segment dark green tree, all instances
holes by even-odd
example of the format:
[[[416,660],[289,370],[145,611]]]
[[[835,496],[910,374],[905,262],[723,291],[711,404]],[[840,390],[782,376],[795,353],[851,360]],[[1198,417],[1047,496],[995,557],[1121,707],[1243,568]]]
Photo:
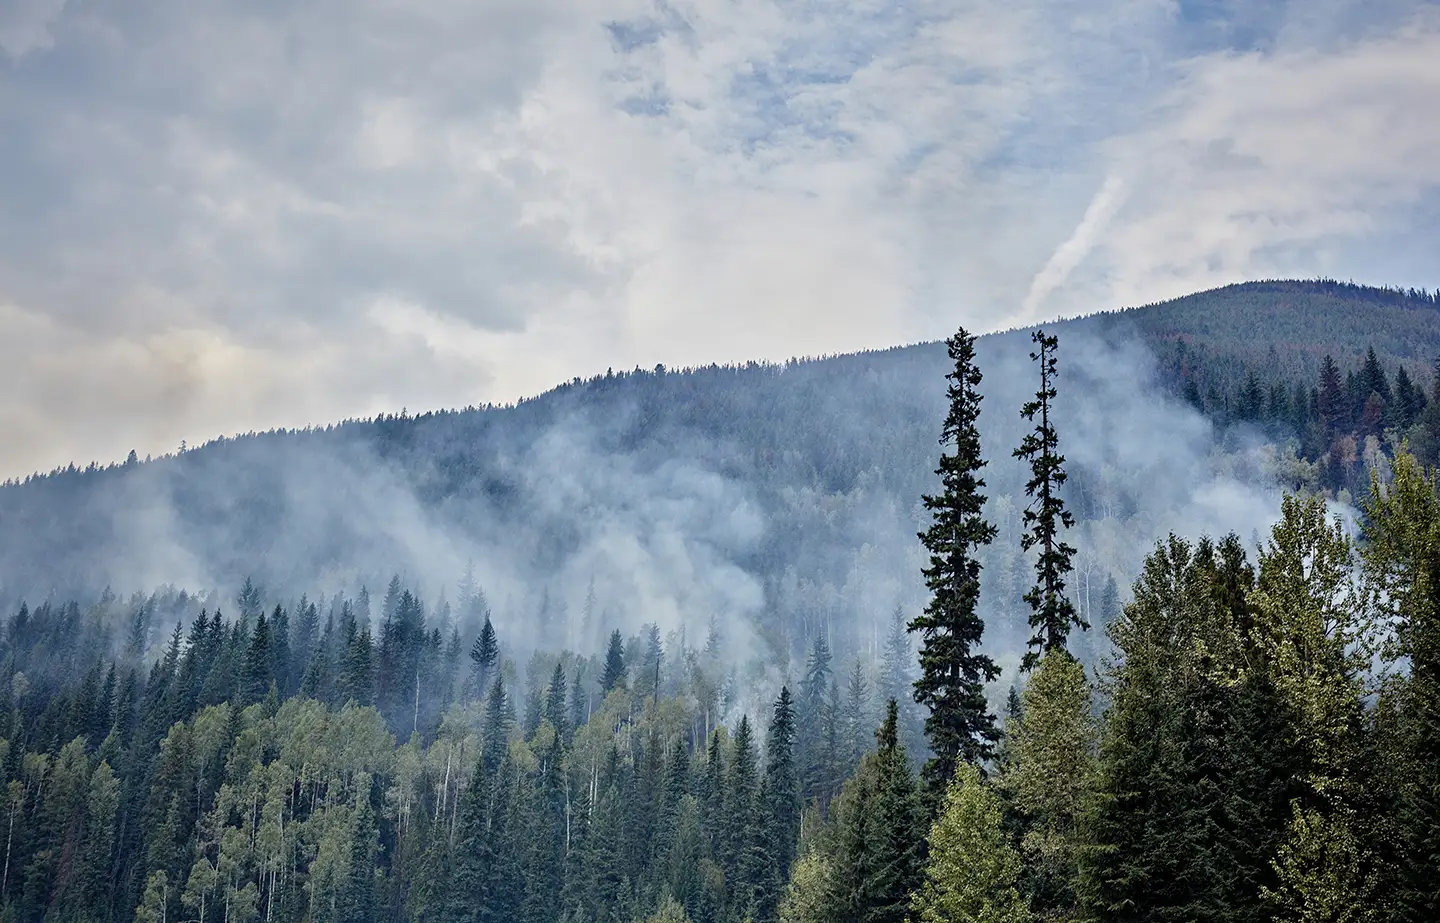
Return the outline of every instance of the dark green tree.
[[[759,882],[756,920],[760,923],[777,919],[779,904],[794,858],[801,817],[798,781],[794,760],[795,710],[788,688],[782,686],[767,732],[766,745],[766,761],[761,793],[763,803],[765,827],[762,843],[767,853],[764,878]]]
[[[257,618],[244,663],[243,686],[243,702],[247,704],[257,702],[265,697],[274,678],[274,665],[270,624],[263,609]]]
[[[611,632],[608,644],[601,679],[601,686],[602,692],[607,694],[616,688],[624,688],[626,684],[626,671],[624,657],[623,637],[618,629]]]
[[[1033,633],[1021,665],[1028,670],[1036,666],[1045,652],[1064,648],[1071,627],[1089,628],[1065,594],[1066,576],[1071,570],[1075,549],[1061,539],[1061,530],[1073,527],[1074,521],[1059,493],[1068,478],[1064,468],[1065,457],[1058,452],[1058,437],[1052,419],[1053,403],[1058,394],[1055,383],[1058,373],[1058,338],[1037,329],[1031,336],[1038,349],[1030,358],[1039,364],[1041,384],[1034,399],[1023,406],[1020,414],[1035,425],[1012,454],[1029,462],[1031,473],[1025,489],[1031,501],[1022,515],[1026,531],[1020,539],[1024,551],[1040,548],[1035,565],[1037,582],[1024,597],[1031,609],[1030,624]]]
[[[498,640],[487,610],[482,628],[471,649],[469,655],[471,662],[471,687],[477,697],[483,695],[489,688],[499,661],[499,653]]]
[[[981,568],[977,549],[992,542],[997,529],[983,518],[985,481],[978,474],[985,465],[977,425],[980,408],[982,375],[974,360],[974,337],[962,328],[946,342],[953,369],[947,374],[949,409],[939,438],[943,449],[936,472],[941,478],[942,493],[922,498],[933,522],[919,537],[929,553],[929,562],[922,572],[932,597],[922,613],[909,623],[909,631],[921,633],[920,676],[914,683],[914,700],[930,709],[925,728],[934,755],[923,770],[933,790],[939,793],[954,775],[956,761],[979,762],[990,757],[999,734],[985,699],[984,686],[1001,673],[990,657],[977,651],[985,626],[978,613]]]

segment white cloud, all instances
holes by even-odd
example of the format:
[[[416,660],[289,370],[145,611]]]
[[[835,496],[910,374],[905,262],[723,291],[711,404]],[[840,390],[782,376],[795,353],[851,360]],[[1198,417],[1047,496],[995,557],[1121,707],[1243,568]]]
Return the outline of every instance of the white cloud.
[[[12,63],[0,86],[0,168],[12,179],[0,222],[0,337],[20,386],[0,398],[0,419],[23,422],[25,437],[0,447],[0,473],[168,448],[223,432],[394,409],[509,399],[603,368],[814,354],[944,335],[959,319],[983,330],[1038,316],[1141,302],[1239,278],[1289,273],[1366,277],[1363,251],[1390,236],[1435,233],[1403,222],[1436,194],[1440,32],[1417,3],[1323,3],[1278,16],[1189,23],[1170,2],[823,3],[768,0],[508,0],[483,4],[320,1],[282,13],[216,0],[65,9],[31,2],[26,17],[0,19],[0,44]],[[1399,284],[1436,284],[1419,262]]]

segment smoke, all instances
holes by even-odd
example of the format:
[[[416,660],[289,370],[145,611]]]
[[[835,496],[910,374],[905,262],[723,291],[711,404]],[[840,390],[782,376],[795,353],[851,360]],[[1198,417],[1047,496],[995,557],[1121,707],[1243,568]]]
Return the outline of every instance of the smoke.
[[[571,386],[516,407],[226,440],[158,461],[0,489],[0,602],[97,593],[107,584],[122,595],[171,583],[230,601],[249,575],[274,599],[382,590],[394,573],[431,604],[454,593],[468,566],[489,600],[503,641],[520,662],[534,649],[597,653],[613,628],[631,637],[647,623],[698,648],[715,625],[739,674],[736,708],[752,710],[783,680],[797,676],[814,635],[830,637],[839,673],[857,656],[876,658],[897,606],[910,616],[924,603],[921,494],[933,490],[947,361],[939,343],[789,365],[641,374]],[[1070,591],[1096,629],[1075,645],[1086,659],[1104,646],[1096,606],[1108,578],[1126,588],[1155,542],[1167,533],[1258,536],[1275,522],[1280,504],[1260,442],[1222,446],[1208,421],[1160,387],[1153,355],[1134,332],[1095,318],[1060,324],[1060,394],[1055,417],[1070,476],[1066,496],[1079,522],[1069,541],[1079,549]],[[985,376],[981,423],[990,516],[1000,536],[983,554],[985,647],[1012,672],[1028,635],[1021,595],[1031,582],[1030,562],[1018,549],[1026,469],[1012,454],[1028,426],[1017,411],[1038,385],[1027,331],[981,338],[977,357]]]
[[[1051,293],[1060,288],[1096,245],[1113,217],[1124,203],[1128,190],[1126,183],[1118,174],[1108,176],[1089,204],[1080,222],[1065,241],[1054,252],[1033,279],[1018,316],[1027,320],[1035,318]]]

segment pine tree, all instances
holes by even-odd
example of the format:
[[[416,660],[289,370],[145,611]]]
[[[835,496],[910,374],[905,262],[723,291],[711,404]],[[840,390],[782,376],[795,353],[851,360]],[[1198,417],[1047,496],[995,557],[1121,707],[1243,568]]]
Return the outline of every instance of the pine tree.
[[[471,676],[472,688],[476,697],[483,695],[490,687],[499,658],[499,650],[497,636],[487,612],[479,635],[473,644],[469,655],[471,662]]]
[[[627,679],[624,658],[624,651],[622,635],[618,629],[611,632],[608,644],[601,679],[601,691],[606,694],[617,688],[625,688]]]
[[[846,684],[842,718],[842,726],[844,735],[843,754],[850,765],[857,763],[866,749],[866,730],[873,726],[870,713],[869,690],[862,663],[857,657]]]
[[[984,685],[1000,676],[992,658],[977,652],[985,625],[976,612],[980,595],[980,564],[976,556],[979,548],[992,542],[997,530],[982,517],[984,480],[977,475],[986,463],[981,456],[977,423],[982,397],[977,389],[983,377],[974,362],[974,338],[962,328],[946,342],[954,368],[947,376],[949,407],[939,441],[944,448],[936,472],[941,478],[943,493],[922,498],[933,518],[929,529],[919,536],[930,556],[923,574],[932,597],[922,614],[909,623],[909,631],[921,633],[920,678],[914,682],[914,699],[931,711],[924,726],[934,755],[924,769],[933,791],[939,792],[953,776],[958,761],[977,762],[989,758],[999,735],[984,696]]]
[[[263,609],[257,618],[244,663],[243,692],[243,701],[248,704],[260,701],[266,694],[273,679],[273,656],[270,626]]]
[[[799,789],[793,751],[795,736],[795,712],[788,688],[782,686],[767,732],[766,747],[766,763],[762,787],[765,827],[762,843],[767,852],[765,867],[766,875],[760,884],[760,892],[757,898],[757,923],[776,920],[780,900],[793,863],[800,824]]]
[[[1045,652],[1064,648],[1071,627],[1089,628],[1065,594],[1066,575],[1071,572],[1075,549],[1060,539],[1061,530],[1074,527],[1073,517],[1066,509],[1059,492],[1068,478],[1063,466],[1066,458],[1058,452],[1058,437],[1052,421],[1053,402],[1058,394],[1054,381],[1058,375],[1058,338],[1037,329],[1031,336],[1040,349],[1030,357],[1039,364],[1041,383],[1034,400],[1026,403],[1020,414],[1035,425],[1012,454],[1029,462],[1032,473],[1025,490],[1031,501],[1022,515],[1026,531],[1020,540],[1024,551],[1040,547],[1035,565],[1037,582],[1024,597],[1031,609],[1030,623],[1033,633],[1022,666],[1032,670]]]

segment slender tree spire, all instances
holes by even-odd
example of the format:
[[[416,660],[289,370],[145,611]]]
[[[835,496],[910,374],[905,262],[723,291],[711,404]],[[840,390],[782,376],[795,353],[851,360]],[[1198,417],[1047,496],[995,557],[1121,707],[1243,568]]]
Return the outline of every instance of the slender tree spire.
[[[984,695],[984,685],[998,677],[1000,671],[989,657],[976,652],[985,626],[978,614],[981,566],[975,555],[979,547],[992,542],[997,529],[982,517],[984,481],[977,474],[984,464],[977,425],[982,374],[974,363],[974,338],[962,328],[946,342],[954,368],[947,376],[950,408],[941,432],[942,453],[937,470],[944,490],[937,496],[924,495],[923,502],[932,515],[931,527],[919,536],[929,553],[929,565],[922,570],[932,600],[907,628],[922,635],[921,676],[914,684],[914,699],[931,710],[924,727],[934,756],[925,767],[925,778],[939,791],[953,778],[957,761],[978,762],[990,758],[999,735]]]
[[[1074,522],[1058,492],[1067,477],[1063,467],[1066,458],[1058,452],[1058,438],[1051,417],[1056,390],[1058,338],[1038,330],[1031,335],[1039,350],[1030,354],[1040,367],[1041,384],[1034,399],[1023,406],[1020,414],[1035,425],[1012,455],[1029,461],[1032,473],[1025,490],[1031,501],[1022,515],[1026,530],[1020,541],[1025,552],[1039,545],[1040,551],[1035,565],[1037,581],[1024,598],[1031,608],[1030,624],[1033,634],[1021,666],[1028,671],[1038,664],[1045,651],[1064,648],[1071,626],[1089,628],[1065,594],[1066,576],[1071,570],[1075,549],[1060,538],[1060,530],[1073,527]]]

